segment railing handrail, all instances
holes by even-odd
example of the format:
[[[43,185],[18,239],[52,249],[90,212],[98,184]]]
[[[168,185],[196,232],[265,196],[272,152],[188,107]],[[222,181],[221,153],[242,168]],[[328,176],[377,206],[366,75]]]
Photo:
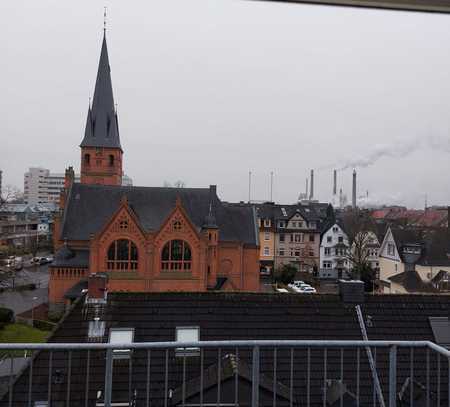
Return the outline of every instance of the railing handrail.
[[[231,348],[246,347],[251,348],[255,347],[314,348],[355,348],[378,347],[389,348],[394,346],[398,348],[428,348],[439,353],[445,357],[450,358],[450,351],[430,341],[397,341],[375,340],[364,341],[362,340],[222,340],[217,341],[177,342],[173,341],[163,342],[150,342],[114,343],[0,343],[0,351],[17,350],[25,349],[30,350],[76,350],[141,349],[159,349],[192,348]]]

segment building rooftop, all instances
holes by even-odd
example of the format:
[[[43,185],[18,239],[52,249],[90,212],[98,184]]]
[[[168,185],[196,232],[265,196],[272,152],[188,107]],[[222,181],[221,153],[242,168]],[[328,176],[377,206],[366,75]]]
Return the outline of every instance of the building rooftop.
[[[88,336],[90,324],[96,317],[105,322],[98,341],[107,343],[110,329],[133,328],[135,342],[169,342],[175,340],[177,327],[198,327],[200,341],[263,340],[363,340],[363,335],[355,303],[346,303],[337,295],[260,294],[247,293],[114,293],[108,294],[107,304],[100,307],[90,306],[80,299],[50,339],[49,343],[84,343],[93,341]],[[185,360],[176,356],[176,351],[154,350],[150,354],[145,350],[135,349],[130,356],[133,361],[132,370],[127,359],[114,361],[113,378],[113,401],[126,401],[132,394],[138,405],[145,402],[147,391],[147,379],[151,384],[150,397],[153,405],[164,405],[164,380],[172,391],[172,400],[180,400],[183,387],[194,405],[202,380],[211,382],[211,388],[205,388],[205,401],[216,402],[218,382],[222,383],[222,402],[231,402],[234,386],[228,381],[236,370],[240,371],[238,381],[244,392],[251,392],[248,376],[254,362],[250,350],[241,349],[236,366],[236,349],[224,349],[220,352],[216,349],[205,349],[202,354],[196,353]],[[306,405],[306,398],[309,394],[312,407],[322,405],[324,376],[326,370],[326,383],[331,389],[342,378],[350,404],[354,403],[354,396],[358,391],[362,406],[372,404],[374,388],[366,351],[361,350],[358,357],[355,349],[330,349],[325,353],[321,348],[280,348],[276,355],[277,377],[275,389],[277,405],[288,406],[291,385],[294,405]],[[449,318],[450,296],[418,295],[366,295],[361,307],[361,315],[369,340],[435,341],[435,338],[429,317]],[[72,405],[80,405],[86,394],[87,352],[72,353],[70,398]],[[261,405],[272,405],[274,364],[274,349],[261,348],[260,359]],[[48,390],[49,354],[43,350],[36,357],[33,364],[33,400],[46,400]],[[52,368],[59,370],[52,384],[52,403],[66,401],[69,369],[67,356],[55,351]],[[98,391],[104,391],[105,374],[103,353],[90,359],[88,396],[93,401]],[[388,349],[379,348],[375,356],[377,370],[386,401],[389,387]],[[399,349],[397,357],[397,389],[401,388],[410,373],[409,349]],[[421,383],[426,383],[426,350],[418,347],[414,352],[414,379]],[[22,374],[14,386],[14,405],[21,405],[27,401],[27,385],[29,374],[28,368]],[[338,406],[340,397],[336,399],[327,394],[328,406]],[[431,383],[436,389],[435,359],[433,359]],[[441,385],[442,400],[446,399],[447,386]],[[440,373],[446,378],[446,363],[442,363]],[[357,374],[356,358],[360,361]]]
[[[175,207],[177,198],[180,198],[182,206],[197,229],[201,230],[204,221],[210,212],[210,202],[219,230],[219,241],[232,241],[241,242],[248,245],[258,245],[259,241],[257,232],[256,219],[253,208],[249,206],[229,205],[222,203],[215,193],[211,193],[211,188],[180,188],[90,185],[74,183],[71,189],[63,220],[61,238],[71,240],[89,240],[91,235],[99,232],[106,224],[120,207],[122,199],[126,198],[140,225],[145,232],[155,231],[159,229]]]

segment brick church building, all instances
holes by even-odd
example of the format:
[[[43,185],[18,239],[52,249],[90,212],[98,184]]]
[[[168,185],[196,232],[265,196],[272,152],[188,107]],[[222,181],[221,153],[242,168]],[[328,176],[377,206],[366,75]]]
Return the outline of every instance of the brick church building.
[[[65,187],[61,194],[60,211],[55,221],[55,260],[50,268],[49,301],[52,308],[58,308],[80,294],[93,274],[106,277],[108,291],[127,291],[138,292],[227,290],[232,291],[259,291],[259,243],[255,210],[249,206],[221,202],[216,193],[216,187],[201,188],[121,187],[123,152],[120,141],[117,114],[114,103],[106,39],[104,35],[93,99],[88,111],[84,138],[81,143],[81,183],[74,183],[74,171],[70,166],[66,173]]]

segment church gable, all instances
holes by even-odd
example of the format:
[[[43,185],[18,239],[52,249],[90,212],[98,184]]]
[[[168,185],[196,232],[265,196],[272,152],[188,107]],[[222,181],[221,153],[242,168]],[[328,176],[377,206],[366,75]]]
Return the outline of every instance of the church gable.
[[[192,245],[199,248],[200,238],[199,233],[183,208],[180,200],[177,200],[175,208],[167,218],[163,224],[155,237],[155,243],[157,246],[161,246],[167,241],[176,239],[188,241]]]
[[[129,206],[125,198],[121,204],[118,210],[100,233],[99,236],[101,244],[119,238],[127,238],[133,240],[137,240],[143,244],[145,243],[145,234],[141,227],[137,218]]]

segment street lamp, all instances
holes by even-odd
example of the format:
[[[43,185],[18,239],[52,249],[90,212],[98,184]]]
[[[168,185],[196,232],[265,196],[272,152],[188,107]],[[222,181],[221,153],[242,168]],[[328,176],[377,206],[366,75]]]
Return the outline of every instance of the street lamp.
[[[32,302],[31,317],[32,327],[34,327],[34,301],[35,301],[39,298],[35,296],[36,297],[32,297]]]

